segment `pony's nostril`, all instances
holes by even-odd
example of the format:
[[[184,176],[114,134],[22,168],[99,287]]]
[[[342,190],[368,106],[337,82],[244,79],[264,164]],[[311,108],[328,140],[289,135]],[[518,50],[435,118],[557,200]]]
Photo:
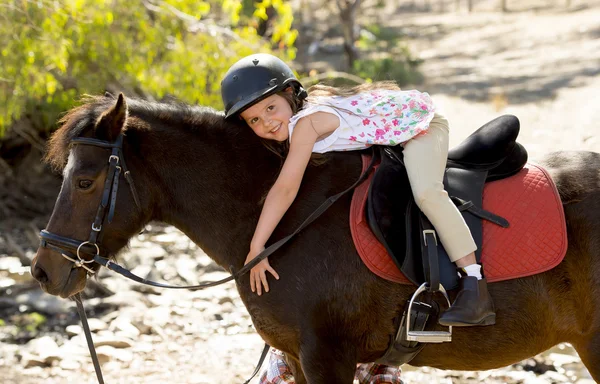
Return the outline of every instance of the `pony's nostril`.
[[[47,283],[48,281],[48,277],[45,271],[41,267],[36,264],[32,268],[32,274],[35,279],[39,282],[42,283]]]

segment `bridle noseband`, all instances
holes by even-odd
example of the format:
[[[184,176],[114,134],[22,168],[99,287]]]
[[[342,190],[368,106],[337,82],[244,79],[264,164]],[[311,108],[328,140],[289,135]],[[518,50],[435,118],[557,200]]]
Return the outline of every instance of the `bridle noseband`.
[[[55,234],[44,229],[40,233],[41,242],[40,246],[54,250],[73,263],[76,268],[80,267],[86,270],[92,276],[96,271],[87,265],[95,262],[102,265],[110,264],[110,259],[101,256],[101,248],[99,244],[102,239],[105,222],[111,223],[114,217],[116,201],[121,172],[129,185],[136,207],[141,210],[140,201],[131,175],[126,166],[122,148],[124,135],[120,134],[113,143],[99,139],[78,137],[71,140],[70,147],[77,145],[89,145],[112,150],[108,162],[108,170],[102,194],[102,198],[94,220],[91,225],[91,231],[87,241],[81,241]],[[87,259],[81,256],[83,254],[93,257]]]

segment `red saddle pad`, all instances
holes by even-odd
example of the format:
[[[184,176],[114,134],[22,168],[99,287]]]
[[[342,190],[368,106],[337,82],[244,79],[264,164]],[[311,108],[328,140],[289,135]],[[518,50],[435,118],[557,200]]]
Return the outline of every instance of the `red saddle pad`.
[[[566,225],[562,204],[554,182],[543,168],[528,162],[524,168],[515,175],[508,178],[491,182],[485,184],[483,196],[483,208],[507,219],[510,224],[510,228],[504,228],[483,220],[483,232],[482,261],[488,281],[495,282],[532,275],[546,271],[558,265],[566,253],[567,247]],[[350,214],[351,233],[357,250],[362,260],[372,272],[385,279],[402,284],[412,284],[398,269],[384,247],[373,235],[368,225],[365,212],[368,189],[373,173],[355,189],[352,200]],[[363,155],[363,171],[366,167],[369,159]]]

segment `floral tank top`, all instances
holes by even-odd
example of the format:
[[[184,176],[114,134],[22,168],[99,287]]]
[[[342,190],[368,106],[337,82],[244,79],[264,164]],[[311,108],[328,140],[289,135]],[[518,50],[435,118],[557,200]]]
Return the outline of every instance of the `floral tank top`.
[[[301,118],[319,111],[331,113],[339,117],[340,123],[339,127],[328,136],[316,142],[313,148],[313,152],[322,153],[333,151],[343,151],[364,149],[374,145],[387,145],[392,146],[403,143],[427,130],[435,112],[435,106],[429,94],[413,90],[406,91],[394,90],[373,90],[350,96],[326,96],[310,98],[305,107],[292,117],[288,125],[290,142],[294,127]]]

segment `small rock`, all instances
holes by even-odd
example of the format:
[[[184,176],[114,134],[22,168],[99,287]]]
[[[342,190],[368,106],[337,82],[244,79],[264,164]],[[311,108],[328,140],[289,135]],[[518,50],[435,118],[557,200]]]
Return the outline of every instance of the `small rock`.
[[[50,365],[54,361],[61,360],[61,355],[57,343],[50,336],[45,336],[31,340],[26,346],[28,355],[24,354],[25,367],[34,366]]]
[[[78,325],[70,325],[66,327],[65,330],[68,336],[75,336],[81,334],[83,331],[82,327]]]
[[[111,361],[115,359],[126,362],[130,362],[133,358],[133,353],[130,351],[122,349],[118,349],[108,345],[104,345],[97,348],[97,352],[98,358],[106,362]]]
[[[29,353],[25,352],[22,357],[21,362],[24,368],[40,367],[44,367],[48,365],[43,358],[39,357],[40,356],[35,356]]]
[[[233,300],[231,296],[224,296],[220,298],[219,297],[218,304],[230,303],[233,303]]]
[[[70,312],[74,305],[74,302],[66,300],[47,294],[40,290],[33,290],[18,295],[14,298],[16,302],[21,305],[25,305],[31,308],[35,311],[51,315],[55,315]]]
[[[145,317],[143,322],[147,325],[153,327],[155,326],[164,327],[170,322],[170,312],[163,307],[156,307],[148,310]]]
[[[131,271],[133,274],[145,279],[152,279],[154,278],[150,276],[153,269],[153,267],[149,265],[139,265],[134,268]]]
[[[140,305],[140,310],[144,310],[146,305],[145,304],[147,301],[141,293],[131,290],[128,286],[126,289],[118,291],[118,294],[102,299],[102,304],[106,305],[107,304],[112,305],[118,307],[130,307],[133,305]],[[138,286],[137,283],[134,287]],[[119,280],[123,280],[122,278]]]
[[[146,342],[139,342],[133,347],[133,351],[136,352],[149,353],[153,351],[154,349],[154,347],[152,343]]]
[[[116,348],[127,348],[131,347],[134,343],[132,340],[124,337],[110,336],[101,336],[103,337],[98,337],[94,339],[94,344],[97,348],[101,346],[110,346]]]
[[[109,329],[113,331],[120,331],[129,337],[136,337],[140,335],[140,330],[134,326],[131,322],[130,318],[126,316],[120,316],[111,322]]]
[[[191,259],[188,257],[179,257],[176,261],[175,265],[178,275],[190,285],[198,284],[198,274],[197,269],[198,265],[196,261]]]
[[[4,270],[7,271],[16,269],[23,266],[22,265],[20,259],[17,257],[7,256],[3,256],[5,257],[0,258],[0,270]]]
[[[62,369],[67,370],[78,370],[81,366],[81,365],[78,361],[67,359],[65,359],[60,362],[58,366]]]
[[[547,371],[538,377],[541,379],[544,379],[551,383],[569,383],[571,380],[566,376],[560,373],[553,371]]]
[[[554,362],[554,365],[558,365],[560,366],[580,361],[578,357],[577,356],[559,353],[549,353],[548,357],[550,361]]]
[[[108,326],[106,322],[102,320],[95,318],[89,318],[88,321],[89,326],[91,331],[93,332],[97,332],[102,331],[108,329]]]
[[[166,233],[154,236],[153,235],[152,241],[160,243],[167,243],[174,244],[178,242],[182,238],[181,234],[176,232],[171,232],[173,233]]]

